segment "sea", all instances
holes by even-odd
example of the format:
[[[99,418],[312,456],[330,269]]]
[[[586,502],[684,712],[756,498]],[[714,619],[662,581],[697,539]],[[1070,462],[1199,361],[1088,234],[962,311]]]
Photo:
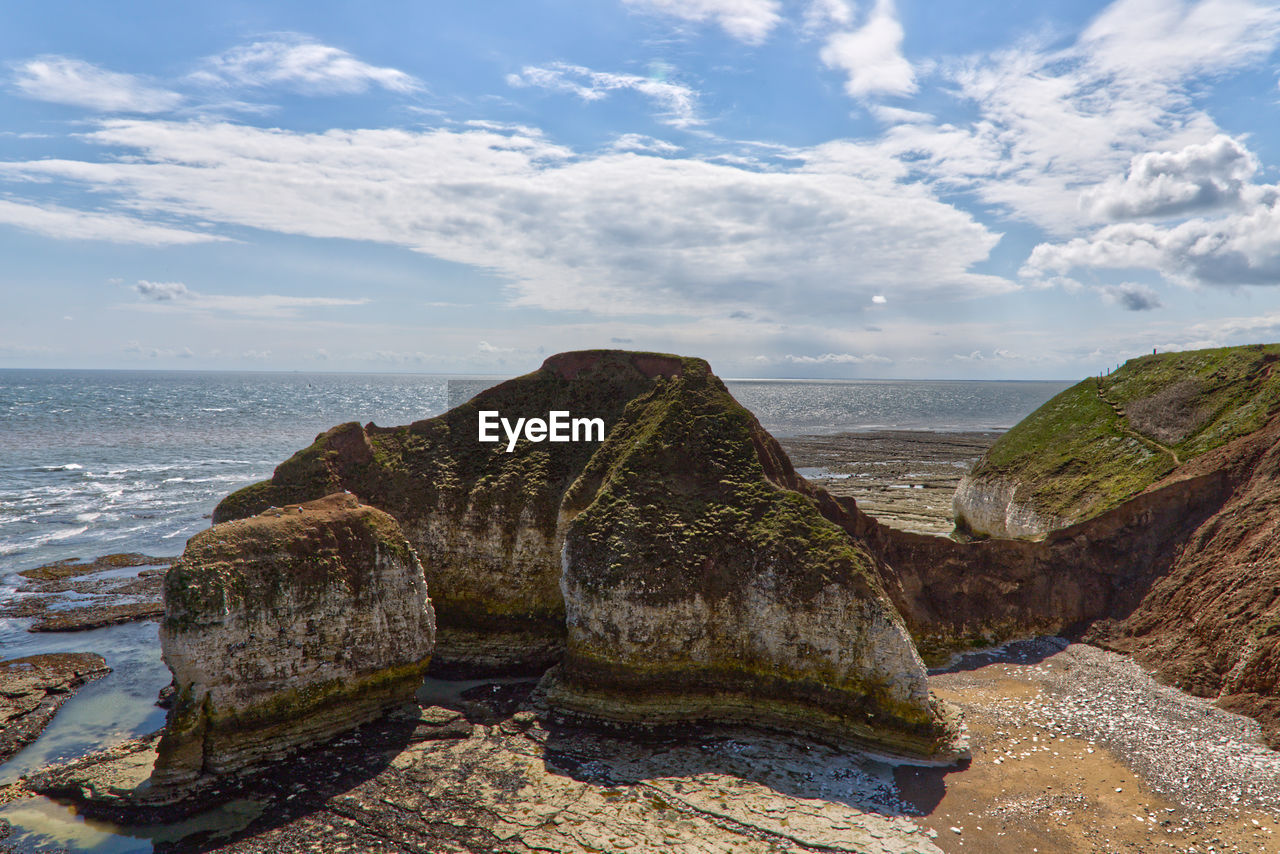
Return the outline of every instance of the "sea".
[[[438,414],[504,378],[421,374],[276,373],[61,370],[0,370],[0,603],[16,600],[20,571],[56,562],[130,551],[162,557],[180,554],[187,538],[208,526],[213,506],[230,491],[270,476],[275,466],[334,424],[352,421],[396,426]],[[725,380],[730,392],[777,436],[897,429],[947,431],[1005,430],[1067,386],[1067,382],[1032,381],[758,380]],[[43,735],[0,767],[0,786],[49,763],[70,759],[161,727],[165,715],[153,702],[170,677],[159,656],[156,623],[148,621],[74,633],[29,633],[30,619],[0,619],[0,660],[48,652],[90,651],[104,655],[112,673],[87,685],[63,706]],[[79,819],[66,807],[41,799],[0,807],[0,818],[14,828],[8,841],[26,850],[96,851],[114,854],[151,850],[171,829],[126,828]]]

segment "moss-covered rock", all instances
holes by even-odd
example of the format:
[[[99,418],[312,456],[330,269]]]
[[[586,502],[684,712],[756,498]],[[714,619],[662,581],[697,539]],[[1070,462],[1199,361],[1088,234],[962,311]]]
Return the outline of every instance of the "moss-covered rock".
[[[957,527],[961,532],[1000,537],[1031,537],[1090,518],[1115,507],[1168,476],[1194,458],[1261,428],[1280,408],[1280,379],[1273,370],[1280,357],[1280,345],[1273,344],[1155,354],[1132,359],[1108,377],[1087,379],[1054,397],[1000,438],[961,483],[954,500]]]
[[[564,638],[564,610],[559,584],[562,539],[559,512],[562,497],[599,446],[598,442],[535,443],[521,439],[509,454],[505,443],[485,444],[477,441],[479,410],[497,410],[507,419],[545,417],[550,410],[566,410],[576,417],[602,418],[608,430],[616,424],[628,402],[652,388],[662,378],[710,371],[704,360],[652,353],[595,350],[566,353],[549,358],[538,371],[507,381],[436,417],[400,427],[387,428],[351,423],[335,427],[278,467],[272,479],[235,492],[217,505],[214,522],[243,517],[265,509],[346,490],[397,518],[422,561],[433,596],[440,631],[432,669],[441,674],[540,673],[561,655]]]
[[[548,694],[558,712],[594,720],[659,725],[706,720],[747,722],[865,741],[898,752],[930,756],[947,750],[955,731],[928,693],[925,671],[899,616],[883,591],[875,563],[857,538],[822,515],[840,508],[799,479],[779,446],[730,395],[703,360],[651,353],[588,351],[555,355],[534,373],[503,383],[438,417],[397,428],[341,424],[280,466],[271,480],[228,496],[214,516],[219,520],[343,489],[395,516],[424,563],[438,617],[437,672],[461,674],[542,670],[564,658]],[[542,417],[554,409],[606,422],[604,442],[518,443],[513,450],[477,441],[480,410],[497,410],[506,419]]]
[[[204,775],[223,775],[261,766],[305,745],[320,741],[367,721],[411,698],[427,669],[434,640],[434,616],[421,566],[393,517],[339,493],[310,503],[268,510],[252,518],[218,525],[190,539],[182,559],[168,571],[165,581],[165,612],[160,635],[163,659],[173,673],[177,695],[159,751],[153,783],[157,792],[182,788]]]
[[[567,612],[568,644],[564,661],[544,682],[551,707],[569,717],[650,727],[701,721],[742,722],[822,734],[916,755],[946,753],[954,733],[928,690],[926,672],[895,609],[882,590],[871,556],[853,537],[822,516],[815,498],[784,485],[791,468],[772,456],[777,445],[711,373],[690,371],[660,382],[632,402],[565,498],[560,517],[567,522],[561,583]]]

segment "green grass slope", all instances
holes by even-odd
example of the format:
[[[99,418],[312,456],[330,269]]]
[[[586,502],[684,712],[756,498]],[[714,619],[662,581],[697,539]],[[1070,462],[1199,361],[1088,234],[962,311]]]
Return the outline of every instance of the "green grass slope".
[[[1017,500],[1028,504],[1039,514],[1075,522],[1101,513],[1148,488],[1193,458],[1258,429],[1280,411],[1280,378],[1274,369],[1280,360],[1280,343],[1154,354],[1132,359],[1106,378],[1089,378],[1057,395],[1014,427],[992,446],[969,476],[974,479],[1019,483]]]

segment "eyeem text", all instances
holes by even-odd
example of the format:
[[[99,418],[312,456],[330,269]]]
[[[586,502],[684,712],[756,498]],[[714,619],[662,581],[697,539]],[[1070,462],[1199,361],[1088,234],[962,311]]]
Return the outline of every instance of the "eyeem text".
[[[513,423],[495,410],[481,410],[478,414],[478,441],[483,442],[500,442],[499,427],[504,432],[507,440],[506,452],[512,452],[520,436],[531,442],[538,443],[543,441],[564,442],[603,441],[605,436],[605,426],[602,418],[573,418],[568,411],[549,411],[547,418],[517,418]]]

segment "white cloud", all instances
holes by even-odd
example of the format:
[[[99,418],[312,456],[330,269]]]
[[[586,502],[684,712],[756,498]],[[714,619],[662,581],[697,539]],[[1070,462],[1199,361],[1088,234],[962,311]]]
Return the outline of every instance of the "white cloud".
[[[1198,218],[1167,227],[1151,223],[1120,223],[1104,227],[1088,238],[1075,238],[1064,243],[1036,245],[1020,274],[1033,279],[1052,273],[1065,274],[1077,268],[1124,269],[1150,269],[1184,285],[1280,285],[1280,203],[1274,200],[1243,213],[1214,220]]]
[[[1017,286],[999,277],[968,272],[985,259],[999,238],[969,215],[937,200],[926,186],[898,182],[901,166],[868,147],[844,144],[811,150],[800,167],[763,171],[701,161],[624,153],[585,157],[534,135],[486,130],[339,130],[310,134],[224,124],[120,120],[106,123],[86,139],[130,154],[118,161],[41,160],[0,165],[0,174],[69,181],[118,197],[136,210],[287,233],[394,244],[495,272],[511,281],[516,302],[550,308],[575,307],[607,314],[750,310],[805,315],[862,312],[872,296],[955,299],[1006,292]]]
[[[1212,139],[1219,130],[1209,115],[1195,105],[1192,95],[1197,82],[1263,60],[1275,47],[1280,34],[1280,6],[1244,0],[1118,0],[1097,17],[1075,43],[1061,49],[1032,41],[1011,49],[939,66],[938,71],[979,114],[964,125],[911,123],[889,129],[883,145],[887,152],[910,159],[918,173],[944,185],[973,191],[984,202],[1063,236],[1092,223],[1079,203],[1081,188],[1097,185],[1126,170],[1134,156],[1154,150],[1174,151]]]
[[[893,0],[878,0],[860,29],[837,32],[831,35],[820,52],[820,58],[827,67],[844,71],[847,76],[845,91],[853,97],[862,98],[885,94],[892,95],[909,95],[917,90],[914,69],[902,54],[903,28],[897,17]]]
[[[183,282],[153,282],[141,279],[134,287],[135,291],[144,297],[159,301],[164,301],[194,296]]]
[[[745,43],[754,45],[763,43],[774,28],[781,20],[779,0],[624,0],[625,4],[651,12],[663,14],[698,23],[713,21],[732,37]]]
[[[200,293],[190,289],[183,282],[155,282],[141,280],[132,288],[154,307],[172,311],[195,312],[214,311],[253,317],[279,318],[296,316],[299,310],[304,308],[354,306],[369,303],[367,298],[355,299],[316,297],[300,297],[277,295],[221,295]]]
[[[0,224],[9,225],[46,236],[62,239],[101,240],[118,243],[158,246],[179,245],[228,240],[220,236],[157,224],[120,214],[85,211],[50,205],[44,205],[0,199]]]
[[[847,27],[852,25],[854,17],[854,8],[847,0],[812,0],[805,9],[804,16],[804,28],[811,32],[815,31],[834,25]]]
[[[1085,192],[1081,201],[1094,212],[1116,218],[1169,219],[1223,210],[1228,212],[1213,218],[1202,216],[1168,224],[1127,221],[1105,226],[1090,235],[1056,243],[1042,243],[1034,248],[1019,275],[1042,281],[1080,269],[1151,269],[1183,285],[1268,285],[1280,283],[1280,186],[1250,184],[1258,162],[1241,143],[1220,134],[1204,144],[1194,144],[1172,152],[1151,152],[1136,156],[1126,177],[1115,177]],[[1153,293],[1138,294],[1126,285],[1104,291],[1104,296],[1127,307],[1158,307]]]
[[[1106,219],[1163,218],[1181,216],[1242,205],[1242,194],[1257,166],[1257,160],[1236,140],[1221,134],[1206,143],[1189,145],[1177,152],[1149,152],[1133,157],[1128,174],[1124,178],[1114,177],[1082,194],[1082,205],[1095,217]]]
[[[85,61],[48,54],[15,65],[13,82],[18,91],[29,97],[50,102],[82,107],[101,112],[120,112],[150,114],[168,111],[177,107],[184,99],[180,94],[150,84],[136,76],[108,71]]]
[[[886,304],[887,300],[885,296],[877,294],[872,296],[871,303],[881,305]]]
[[[612,151],[628,151],[663,154],[674,154],[680,152],[683,148],[672,143],[642,134],[629,133],[621,135],[609,146]]]
[[[664,122],[676,127],[687,127],[701,123],[696,114],[697,93],[688,87],[662,79],[631,74],[594,71],[588,68],[564,63],[553,63],[545,67],[525,66],[519,74],[508,74],[507,81],[510,85],[520,87],[536,87],[570,93],[586,101],[602,100],[611,92],[630,90],[650,99],[663,108],[662,118]]]
[[[1134,283],[1123,283],[1116,285],[1102,286],[1098,289],[1106,302],[1120,306],[1129,311],[1148,311],[1164,306],[1155,290],[1145,285]]]
[[[827,353],[816,356],[787,354],[780,357],[780,361],[792,364],[893,364],[893,359],[876,354]]]
[[[373,85],[404,94],[422,89],[421,83],[411,75],[393,68],[373,66],[357,59],[342,49],[322,44],[296,34],[285,35],[244,45],[205,60],[203,68],[191,75],[192,80],[204,84],[264,87],[279,86],[309,94],[349,94],[365,92]]]

